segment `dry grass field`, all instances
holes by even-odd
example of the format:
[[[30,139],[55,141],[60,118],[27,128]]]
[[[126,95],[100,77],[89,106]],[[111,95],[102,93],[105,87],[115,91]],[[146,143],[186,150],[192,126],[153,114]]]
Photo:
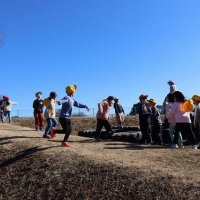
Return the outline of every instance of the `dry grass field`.
[[[94,118],[72,118],[74,130],[70,138],[71,147],[65,149],[59,145],[64,135],[59,135],[54,139],[42,139],[42,132],[38,132],[34,131],[33,119],[17,119],[13,119],[13,124],[0,123],[0,196],[0,200],[27,199],[92,199],[143,199],[188,199],[200,200],[200,150],[193,151],[190,146],[183,149],[173,150],[165,147],[141,145],[132,143],[124,142],[108,141],[104,140],[97,142],[90,138],[85,138],[77,136],[77,130],[88,129],[94,129],[96,122]],[[133,126],[137,125],[137,117],[127,117],[125,126]],[[112,124],[116,125],[113,118]]]
[[[95,130],[96,124],[96,118],[94,117],[73,117],[72,120],[72,126],[73,128],[72,133],[73,135],[77,135],[78,131],[85,130]],[[34,119],[32,118],[13,118],[12,120],[13,124],[25,127],[29,127],[34,129]],[[125,119],[124,126],[138,126],[138,117],[136,116],[127,116]],[[110,119],[112,126],[117,126],[116,121],[114,117],[113,117]],[[58,129],[61,128],[58,124]]]

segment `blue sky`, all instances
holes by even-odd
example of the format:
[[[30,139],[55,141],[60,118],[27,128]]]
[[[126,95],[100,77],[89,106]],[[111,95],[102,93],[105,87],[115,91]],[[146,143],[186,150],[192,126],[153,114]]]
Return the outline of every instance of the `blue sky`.
[[[9,95],[12,100],[19,102],[15,109],[32,109],[32,103],[35,97],[35,91],[43,91],[43,98],[48,96],[50,91],[56,91],[59,99],[65,96],[65,87],[69,84],[77,84],[78,88],[75,99],[92,107],[97,107],[97,103],[109,95],[118,96],[124,107],[130,107],[138,101],[138,96],[143,93],[148,94],[150,98],[156,98],[160,105],[169,90],[167,80],[173,80],[181,91],[188,97],[200,92],[199,78],[200,60],[200,0],[194,0],[80,0],[0,0],[0,30],[4,37],[3,45],[0,46],[0,57],[1,81],[0,94]]]

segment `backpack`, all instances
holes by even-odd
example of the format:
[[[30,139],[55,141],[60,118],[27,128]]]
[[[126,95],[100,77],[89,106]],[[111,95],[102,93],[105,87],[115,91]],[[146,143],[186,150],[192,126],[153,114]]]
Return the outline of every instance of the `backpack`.
[[[192,100],[188,99],[190,100],[185,100],[182,104],[181,110],[184,112],[191,112],[193,110],[194,106]]]
[[[43,105],[47,107],[50,103],[50,99],[49,98],[45,98],[42,103]]]

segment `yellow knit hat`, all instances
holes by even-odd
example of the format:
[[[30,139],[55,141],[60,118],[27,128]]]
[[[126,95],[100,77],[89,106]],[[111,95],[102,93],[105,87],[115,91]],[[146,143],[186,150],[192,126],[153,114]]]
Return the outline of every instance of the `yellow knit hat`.
[[[70,85],[66,87],[66,93],[69,94],[74,94],[77,88],[77,85]]]
[[[156,100],[152,98],[152,99],[147,100],[150,102],[153,102],[155,104],[158,102]]]
[[[200,95],[193,95],[192,100],[196,100],[200,102]]]

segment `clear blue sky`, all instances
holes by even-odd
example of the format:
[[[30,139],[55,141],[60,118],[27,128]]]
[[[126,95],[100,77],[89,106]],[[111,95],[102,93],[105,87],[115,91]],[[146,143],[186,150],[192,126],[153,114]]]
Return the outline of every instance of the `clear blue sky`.
[[[78,88],[75,99],[92,107],[97,107],[97,103],[109,95],[118,96],[124,107],[130,107],[138,101],[138,96],[142,93],[149,94],[149,98],[156,98],[160,105],[169,90],[167,81],[171,79],[176,83],[178,89],[182,91],[187,97],[191,97],[194,93],[200,93],[199,75],[200,63],[200,0],[194,0],[72,0],[0,0],[0,30],[4,36],[3,44],[0,48],[0,73],[1,79],[0,94],[9,95],[12,100],[19,102],[17,109],[32,109],[32,103],[35,97],[35,91],[43,91],[43,98],[48,96],[50,91],[56,91],[59,99],[65,96],[65,87],[69,84],[77,84]]]

